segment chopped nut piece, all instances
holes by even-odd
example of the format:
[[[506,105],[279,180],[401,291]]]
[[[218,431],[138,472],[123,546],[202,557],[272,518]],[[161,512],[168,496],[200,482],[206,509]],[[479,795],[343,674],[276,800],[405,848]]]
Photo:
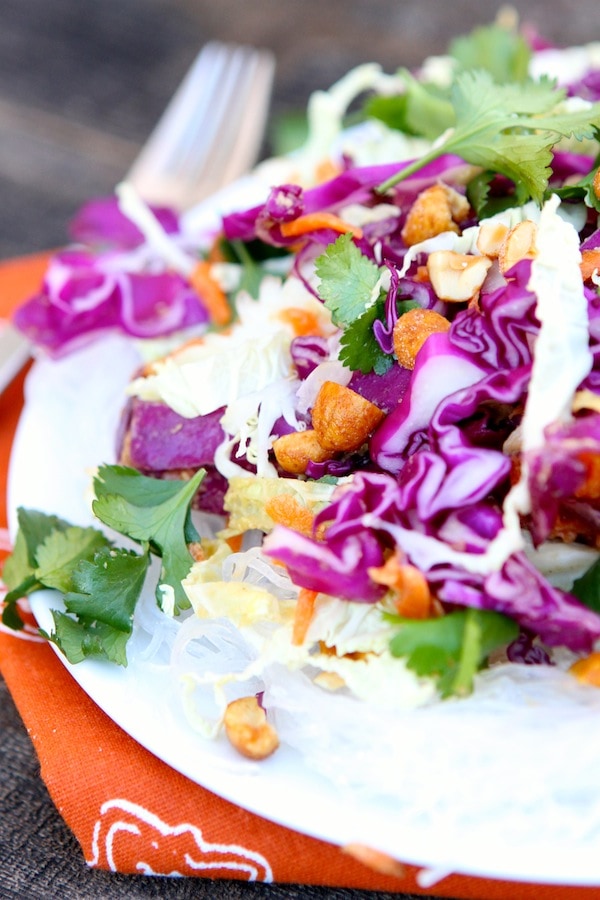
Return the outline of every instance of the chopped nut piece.
[[[331,452],[321,445],[314,430],[307,430],[303,432],[296,432],[288,434],[276,439],[273,444],[273,450],[277,461],[283,470],[292,474],[305,474],[309,462],[323,462],[331,457]]]
[[[576,392],[574,395],[571,408],[573,413],[579,412],[583,410],[590,410],[600,413],[600,396],[589,389],[583,389]]]
[[[325,690],[333,692],[340,690],[346,686],[346,684],[344,680],[338,673],[322,671],[315,676],[313,683]]]
[[[488,222],[484,222],[480,227],[476,245],[480,253],[490,258],[497,258],[499,254],[504,241],[509,231],[508,226],[500,223]]]
[[[188,543],[188,549],[192,557],[195,562],[201,561],[205,559],[205,554],[204,549],[200,541],[196,541]]]
[[[373,870],[381,874],[392,876],[399,878],[405,877],[406,872],[402,863],[396,859],[385,853],[376,849],[363,844],[355,843],[351,843],[346,845],[342,848],[344,852]]]
[[[501,246],[498,258],[501,272],[505,273],[518,262],[524,259],[533,259],[536,254],[535,242],[537,231],[537,227],[535,223],[529,220],[524,220],[509,230]]]
[[[267,722],[265,712],[254,695],[230,702],[227,706],[224,718],[224,726],[227,737],[236,750],[246,757],[256,760],[260,760],[266,758],[274,752],[279,745],[279,740],[275,729]]]
[[[312,422],[319,444],[327,450],[340,452],[357,450],[364,442],[384,417],[383,411],[354,391],[335,382],[325,381],[319,391],[312,412]]]
[[[402,315],[395,324],[393,332],[393,339],[394,351],[399,363],[407,369],[413,369],[417,354],[427,339],[432,334],[447,331],[450,327],[450,322],[442,315],[432,310],[419,308],[414,308]]]
[[[410,209],[404,226],[402,230],[402,237],[407,246],[411,246],[441,233],[448,231],[459,233],[458,223],[465,219],[470,209],[470,205],[464,196],[448,186],[441,184],[436,184],[426,189],[420,193]]]
[[[454,251],[434,251],[429,255],[427,265],[431,282],[435,292],[439,298],[451,302],[464,302],[476,299],[485,280],[488,271],[492,263],[486,256],[477,256],[458,253]]]

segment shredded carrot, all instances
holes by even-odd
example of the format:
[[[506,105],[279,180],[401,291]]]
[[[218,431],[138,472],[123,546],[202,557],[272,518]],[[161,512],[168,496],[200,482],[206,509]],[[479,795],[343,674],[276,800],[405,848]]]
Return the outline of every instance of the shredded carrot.
[[[303,215],[281,225],[281,234],[285,237],[295,237],[303,235],[315,230],[326,229],[331,229],[341,234],[350,232],[357,238],[362,237],[362,230],[358,227],[352,225],[344,221],[336,215],[328,212],[318,212]]]
[[[600,456],[596,453],[589,451],[582,451],[579,455],[580,461],[584,464],[586,471],[586,476],[584,481],[575,492],[575,496],[590,499],[598,499],[600,496]]]
[[[312,535],[314,519],[313,515],[307,507],[302,504],[294,497],[289,494],[281,494],[268,500],[265,505],[265,511],[276,524],[281,524],[307,535]]]
[[[582,260],[580,266],[583,280],[586,281],[591,278],[595,271],[600,270],[600,248],[593,248],[582,251]]]
[[[215,325],[224,326],[230,322],[232,314],[226,295],[210,273],[211,263],[207,261],[199,261],[190,277],[190,283],[203,302],[209,314],[210,318]]]
[[[435,615],[435,605],[427,582],[422,572],[414,566],[403,562],[396,556],[392,556],[380,567],[372,567],[368,569],[369,577],[377,583],[387,586],[392,590],[394,597],[394,604],[399,615],[414,619],[424,619]]]
[[[308,629],[314,615],[315,603],[318,592],[310,590],[302,587],[299,592],[294,618],[292,640],[292,644],[299,646],[304,642]]]
[[[227,259],[223,251],[222,240],[225,238],[222,232],[217,235],[208,251],[207,258],[210,263],[221,262],[227,262]]]
[[[240,535],[234,535],[227,538],[226,542],[232,551],[235,553],[240,551],[242,547],[243,535],[239,534]]]
[[[591,685],[596,687],[600,687],[600,652],[594,652],[588,656],[579,660],[572,664],[569,670],[580,682]]]
[[[296,307],[287,307],[280,312],[279,317],[284,323],[289,324],[292,328],[297,336],[314,335],[318,335],[320,331],[320,327],[319,320],[316,314],[312,311]]]

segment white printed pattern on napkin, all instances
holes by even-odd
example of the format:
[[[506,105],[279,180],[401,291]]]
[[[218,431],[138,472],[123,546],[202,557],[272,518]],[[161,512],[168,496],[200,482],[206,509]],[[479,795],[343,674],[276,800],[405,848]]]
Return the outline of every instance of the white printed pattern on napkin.
[[[273,878],[271,866],[263,855],[237,844],[211,843],[204,839],[201,829],[190,823],[179,823],[171,826],[145,807],[124,799],[113,799],[104,803],[100,810],[100,816],[95,824],[92,841],[92,858],[86,861],[91,867],[106,866],[113,871],[117,871],[116,858],[124,840],[128,843],[126,850],[130,854],[132,838],[139,841],[139,856],[135,867],[141,874],[177,876],[192,875],[202,871],[215,875],[220,872],[249,881],[272,882]],[[173,868],[168,871],[160,871],[160,863],[152,861],[153,857],[163,860],[167,854],[173,860]]]

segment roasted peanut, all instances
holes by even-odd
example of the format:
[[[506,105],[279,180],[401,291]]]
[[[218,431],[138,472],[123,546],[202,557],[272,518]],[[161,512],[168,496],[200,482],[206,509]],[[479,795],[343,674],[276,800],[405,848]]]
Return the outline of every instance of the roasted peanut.
[[[497,258],[508,233],[508,226],[500,223],[490,222],[485,222],[480,226],[476,244],[477,248],[481,254],[490,258]]]
[[[402,238],[408,247],[447,231],[459,233],[458,223],[465,219],[468,214],[470,207],[465,197],[453,189],[443,184],[436,184],[421,192],[409,210],[402,232]]]
[[[294,474],[305,474],[309,462],[323,462],[332,456],[330,452],[321,445],[314,430],[307,430],[303,432],[296,432],[281,436],[274,441],[272,448],[277,461],[284,471]]]
[[[575,392],[571,406],[571,409],[573,413],[579,412],[583,410],[590,410],[600,413],[600,396],[587,388]]]
[[[387,854],[381,851],[363,844],[355,843],[345,845],[342,849],[344,853],[349,855],[369,868],[381,874],[400,878],[404,878],[406,874],[405,868],[401,862]]]
[[[498,257],[501,272],[505,273],[518,262],[524,259],[533,259],[536,254],[535,239],[536,241],[537,228],[536,224],[530,220],[523,220],[508,231],[501,245]]]
[[[340,452],[357,450],[366,440],[385,415],[378,407],[352,390],[335,382],[327,381],[321,386],[312,411],[312,422],[319,444],[327,450]]]
[[[399,363],[407,369],[413,369],[417,354],[427,339],[432,334],[447,331],[450,326],[449,321],[442,315],[432,310],[419,308],[414,308],[401,316],[395,324],[393,332],[393,339],[394,351]]]
[[[258,760],[266,758],[274,752],[280,744],[276,731],[267,721],[265,712],[254,695],[240,698],[228,704],[224,716],[224,726],[226,735],[231,744],[243,755],[251,759]]]
[[[427,264],[429,276],[436,295],[441,299],[451,302],[464,302],[476,299],[485,280],[488,271],[492,263],[486,256],[478,256],[440,250],[432,252],[429,256]]]

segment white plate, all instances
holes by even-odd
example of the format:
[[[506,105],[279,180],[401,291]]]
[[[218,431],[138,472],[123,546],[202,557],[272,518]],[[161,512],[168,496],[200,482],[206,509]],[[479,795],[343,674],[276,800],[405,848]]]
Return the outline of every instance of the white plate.
[[[489,676],[473,699],[442,704],[402,716],[397,785],[386,759],[380,762],[390,780],[388,796],[367,794],[352,783],[355,769],[370,762],[339,746],[335,772],[327,771],[322,758],[314,763],[284,743],[272,758],[259,764],[242,762],[224,741],[206,742],[195,734],[178,712],[169,684],[149,665],[137,661],[126,669],[90,661],[74,667],[64,663],[85,692],[127,733],[170,766],[219,795],[270,820],[306,834],[341,845],[359,842],[439,873],[454,872],[516,880],[587,885],[600,884],[600,691],[578,687],[574,680],[553,669],[517,666],[509,700],[497,691],[503,673]],[[114,441],[124,388],[137,363],[136,351],[124,338],[110,337],[58,362],[38,360],[28,378],[26,403],[15,441],[10,469],[9,502],[13,532],[18,505],[54,512],[78,524],[88,524],[90,473],[98,463],[114,461]],[[42,591],[31,599],[34,612],[42,627],[50,626],[49,611],[57,596]],[[319,733],[327,734],[327,721],[315,706],[304,711]],[[364,725],[359,712],[353,729],[359,741]],[[377,749],[366,741],[363,752],[377,758]]]

